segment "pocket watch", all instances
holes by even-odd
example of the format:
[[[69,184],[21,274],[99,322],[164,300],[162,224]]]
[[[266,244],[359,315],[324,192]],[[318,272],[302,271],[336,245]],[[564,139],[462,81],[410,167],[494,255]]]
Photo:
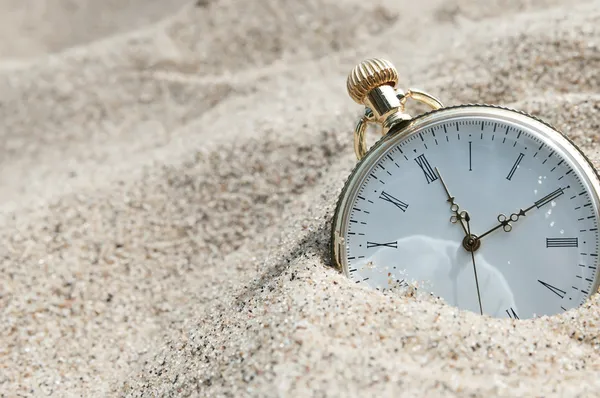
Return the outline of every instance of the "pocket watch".
[[[398,73],[390,62],[382,59],[371,59],[362,62],[351,71],[347,81],[348,93],[355,102],[365,105],[365,112],[355,128],[354,149],[359,161],[342,190],[333,219],[331,247],[334,265],[354,282],[383,291],[412,286],[441,298],[451,305],[488,316],[521,319],[557,314],[580,305],[598,290],[599,243],[598,226],[600,181],[592,164],[575,144],[548,124],[528,114],[494,105],[465,105],[444,107],[439,100],[423,91],[397,89]],[[366,142],[368,124],[380,124],[384,136],[368,150]],[[423,103],[434,110],[414,117],[408,115],[405,104],[410,99]]]

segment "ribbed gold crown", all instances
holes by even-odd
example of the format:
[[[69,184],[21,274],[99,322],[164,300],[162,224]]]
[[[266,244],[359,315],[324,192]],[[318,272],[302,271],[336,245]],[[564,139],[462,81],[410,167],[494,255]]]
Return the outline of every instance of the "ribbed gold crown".
[[[347,89],[350,96],[356,103],[363,104],[365,98],[371,90],[383,85],[388,85],[395,87],[398,82],[398,77],[396,69],[391,62],[383,59],[369,59],[362,62],[353,69],[350,73],[347,80]]]

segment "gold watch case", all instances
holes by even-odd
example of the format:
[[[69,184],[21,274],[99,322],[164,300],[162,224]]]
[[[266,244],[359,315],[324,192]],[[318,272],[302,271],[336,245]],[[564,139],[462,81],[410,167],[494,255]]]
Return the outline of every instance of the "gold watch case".
[[[594,202],[594,208],[597,218],[600,205],[600,177],[590,161],[580,149],[567,137],[550,125],[537,118],[526,113],[499,106],[482,104],[469,104],[442,108],[420,115],[412,119],[395,124],[385,135],[362,156],[345,183],[338,200],[332,224],[331,239],[331,253],[333,266],[348,276],[347,260],[345,254],[345,245],[344,232],[347,228],[351,201],[356,196],[362,182],[373,166],[386,154],[388,150],[401,141],[444,120],[450,119],[489,118],[495,120],[524,124],[537,134],[547,144],[563,150],[572,160],[574,165],[585,179],[586,184]],[[592,291],[597,292],[600,282],[600,278],[596,277]]]

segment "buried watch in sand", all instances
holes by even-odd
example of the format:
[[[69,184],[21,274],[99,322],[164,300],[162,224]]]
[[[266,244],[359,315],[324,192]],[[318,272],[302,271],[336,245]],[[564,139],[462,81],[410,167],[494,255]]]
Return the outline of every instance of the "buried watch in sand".
[[[386,60],[372,59],[360,63],[348,76],[347,91],[355,101],[366,106],[365,113],[355,130],[355,151],[359,161],[341,193],[333,221],[332,248],[334,264],[353,281],[384,291],[411,283],[460,308],[496,317],[525,318],[556,314],[580,305],[598,289],[599,238],[598,229],[600,183],[596,171],[581,151],[568,139],[549,125],[525,113],[490,105],[463,105],[444,108],[437,99],[421,91],[396,89],[398,78],[394,66]],[[367,123],[380,123],[384,137],[367,151],[365,136]],[[406,113],[405,104],[408,98],[424,103],[435,110],[413,118]]]

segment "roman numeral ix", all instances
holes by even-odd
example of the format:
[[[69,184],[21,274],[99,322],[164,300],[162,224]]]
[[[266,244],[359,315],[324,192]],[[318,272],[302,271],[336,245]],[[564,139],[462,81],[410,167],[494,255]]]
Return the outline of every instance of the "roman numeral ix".
[[[426,158],[424,154],[423,154],[414,159],[416,162],[422,170],[425,175],[428,184],[438,179],[438,177],[434,171]]]
[[[397,248],[397,241],[393,242],[383,243],[370,242],[367,242],[367,248],[380,247],[384,247]]]
[[[391,203],[397,207],[404,212],[405,212],[409,205],[405,203],[384,191],[382,191],[379,197],[381,199],[390,203]]]
[[[546,238],[546,246],[547,248],[564,247],[578,247],[578,238]]]

